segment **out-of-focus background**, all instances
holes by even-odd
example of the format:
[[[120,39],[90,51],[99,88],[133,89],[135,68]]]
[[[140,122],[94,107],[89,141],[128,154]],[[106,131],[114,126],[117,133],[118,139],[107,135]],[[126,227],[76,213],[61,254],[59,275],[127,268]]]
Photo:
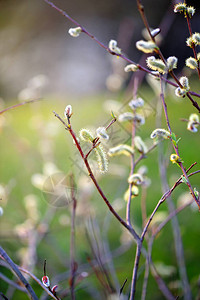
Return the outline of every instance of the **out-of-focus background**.
[[[105,89],[106,78],[110,75],[112,67],[110,62],[111,57],[84,34],[77,38],[72,38],[68,33],[68,29],[74,25],[41,0],[21,0],[17,1],[7,0],[0,0],[0,7],[0,88],[1,96],[6,98],[15,97],[26,85],[31,78],[41,73],[47,76],[49,81],[48,92],[63,95],[96,93]],[[137,61],[141,55],[135,47],[136,40],[143,38],[141,32],[143,25],[136,7],[136,1],[127,0],[123,1],[94,1],[90,0],[82,1],[56,0],[55,4],[65,10],[76,20],[86,27],[89,31],[106,44],[112,39],[117,39],[120,47],[132,59]],[[173,15],[173,3],[167,0],[159,1],[155,0],[149,1],[145,0],[144,5],[152,28],[158,27],[161,23],[161,28],[165,37],[165,41],[162,46],[165,55],[177,55],[184,58],[190,51],[185,45],[184,37],[188,34],[184,18],[180,15]],[[193,23],[197,29],[200,22],[198,16],[194,16]],[[194,3],[198,10],[199,3]]]
[[[95,271],[104,278],[106,269],[110,282],[104,281],[105,286],[111,285],[114,291],[118,291],[127,277],[127,283],[123,289],[124,296],[129,293],[136,246],[128,234],[112,216],[91,182],[69,134],[51,112],[55,111],[62,116],[66,105],[71,104],[73,111],[71,122],[77,136],[81,128],[90,128],[94,133],[96,128],[107,125],[111,119],[111,110],[117,115],[130,110],[129,104],[133,91],[133,83],[132,74],[124,72],[125,61],[112,56],[83,34],[76,38],[71,37],[68,33],[69,28],[75,26],[42,0],[0,0],[0,110],[26,100],[38,98],[42,100],[18,107],[0,115],[0,214],[0,232],[1,244],[15,263],[30,271],[40,279],[43,275],[43,263],[47,259],[47,273],[51,280],[51,286],[58,283],[58,291],[62,299],[69,299],[71,215],[72,211],[69,176],[73,172],[76,184],[75,190],[77,198],[75,259],[78,266],[76,288],[75,286],[76,299],[105,299],[105,288],[95,275]],[[145,56],[135,48],[136,41],[144,38],[143,25],[136,6],[136,1],[129,0],[103,1],[88,0],[84,1],[54,0],[56,4],[84,26],[101,41],[107,45],[110,39],[116,39],[123,52],[136,62],[140,61],[145,66]],[[164,38],[161,43],[161,48],[165,56],[176,55],[179,60],[176,74],[192,74],[184,65],[185,59],[192,54],[192,50],[186,46],[185,40],[188,35],[186,21],[183,16],[173,14],[173,1],[143,0],[150,27],[155,28],[161,25],[161,34]],[[147,216],[149,216],[163,193],[160,179],[158,157],[162,149],[166,162],[168,183],[170,188],[181,175],[180,169],[169,162],[169,157],[173,150],[168,140],[164,142],[162,148],[151,152],[146,158],[139,163],[136,172],[145,164],[147,172],[147,185],[140,188],[138,197],[134,198],[131,205],[131,217],[136,231],[140,234],[143,227],[141,208],[141,200],[146,201]],[[186,168],[199,159],[199,132],[194,133],[187,130],[187,123],[180,120],[196,112],[188,100],[175,97],[174,88],[166,88],[166,100],[172,128],[180,140],[180,154]],[[126,205],[124,195],[128,187],[127,179],[130,171],[130,159],[124,156],[109,158],[108,172],[103,175],[99,173],[95,156],[90,156],[89,160],[99,184],[118,213],[126,219]],[[178,215],[185,254],[187,272],[192,291],[193,297],[197,297],[199,290],[199,213],[195,203]],[[155,240],[152,257],[158,272],[174,295],[183,297],[183,289],[181,284],[173,240],[172,226],[169,222]],[[144,109],[138,111],[145,120],[145,124],[137,128],[136,133],[144,140],[148,148],[154,144],[149,134],[159,125],[166,129],[166,122],[162,116],[158,88],[152,80],[144,78],[143,85],[139,88],[137,96],[144,98]],[[10,299],[27,299],[27,295],[19,290],[9,280],[16,282],[16,278],[1,260],[1,275],[0,290]],[[120,143],[131,144],[131,122],[122,123],[117,122],[109,129],[110,141],[103,146],[107,149]],[[179,207],[191,199],[186,185],[182,184],[173,193],[174,206]],[[164,299],[154,279],[150,274],[147,290],[147,299]],[[136,299],[140,299],[145,269],[145,260],[142,256],[140,263]],[[151,228],[152,230],[166,218],[169,212],[165,202],[158,212]],[[192,20],[193,31],[199,31],[199,3],[189,0],[188,4],[194,4],[197,10],[196,14]],[[41,300],[47,299],[47,295],[38,284],[27,276],[36,293]],[[199,92],[199,82],[195,71],[190,82],[192,90]],[[191,178],[191,184],[199,190],[199,178],[197,174]],[[87,146],[83,145],[84,151],[87,152]],[[102,272],[101,260],[105,268]],[[136,159],[141,155],[136,152]]]

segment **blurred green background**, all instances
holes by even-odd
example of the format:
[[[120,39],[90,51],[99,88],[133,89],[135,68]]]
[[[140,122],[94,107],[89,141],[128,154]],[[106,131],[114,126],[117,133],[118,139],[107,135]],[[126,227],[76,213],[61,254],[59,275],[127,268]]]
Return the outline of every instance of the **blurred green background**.
[[[128,292],[134,258],[135,246],[130,237],[113,218],[89,180],[70,137],[61,124],[52,113],[53,109],[62,115],[66,104],[73,103],[73,112],[72,123],[77,135],[80,128],[96,128],[109,121],[110,117],[104,110],[105,96],[94,97],[80,100],[68,99],[64,102],[57,99],[45,99],[40,102],[27,105],[1,115],[2,129],[1,127],[0,171],[3,214],[1,218],[1,244],[15,262],[29,269],[37,276],[41,278],[43,274],[43,261],[47,258],[47,268],[49,277],[53,278],[60,275],[62,280],[58,282],[54,280],[59,286],[58,290],[62,290],[68,287],[69,270],[70,228],[71,202],[66,204],[61,198],[54,206],[54,200],[57,195],[55,190],[50,188],[52,193],[46,192],[45,183],[33,179],[36,174],[46,174],[46,184],[53,175],[57,174],[62,177],[74,172],[77,188],[76,248],[75,255],[80,271],[88,272],[88,277],[81,281],[76,288],[77,299],[103,299],[102,288],[98,282],[90,265],[87,264],[87,256],[94,258],[87,235],[92,239],[93,232],[88,224],[92,223],[99,244],[106,243],[112,256],[118,280],[121,285],[127,277],[128,283],[124,292]],[[96,166],[92,164],[99,182],[106,195],[121,216],[125,218],[125,203],[123,196],[127,188],[127,180],[131,161],[126,157],[109,158],[109,171],[104,176],[99,174]],[[195,206],[186,209],[178,216],[182,235],[188,275],[195,296],[197,292],[197,282],[199,274],[198,264],[199,256],[198,246],[199,242],[199,233],[198,224],[199,214]],[[180,117],[188,117],[191,106],[186,99],[175,102],[173,98],[168,97],[167,101],[173,130],[181,139],[180,144],[180,153],[187,168],[195,161],[199,162],[199,133],[195,134],[186,131],[186,123],[180,121]],[[169,266],[175,267],[165,278],[166,282],[175,287],[175,291],[181,295],[171,227],[168,223],[156,240],[153,249],[153,258],[155,263],[162,262],[164,270]],[[147,190],[147,214],[149,215],[162,195],[157,160],[157,149],[138,165],[148,166],[148,176],[151,180],[151,184]],[[155,126],[155,109],[146,119],[146,124],[141,127],[138,133],[150,146],[152,142],[149,137]],[[140,195],[132,202],[132,220],[139,234],[142,228],[141,211],[141,191]],[[176,206],[189,197],[186,185],[182,185],[172,194]],[[147,291],[147,299],[163,299],[151,275]],[[167,173],[170,187],[181,174],[179,167],[170,164]],[[140,297],[145,261],[141,259],[138,283],[138,297]],[[153,93],[146,87],[142,97],[154,107],[155,103]],[[117,137],[128,138],[129,124],[119,133],[118,125],[113,124],[113,128],[117,127]],[[169,157],[172,150],[168,141],[164,141],[165,155]],[[2,281],[1,286],[3,292],[12,295],[12,288],[8,289],[7,284]],[[199,189],[199,180],[197,175],[191,178],[191,184]],[[21,293],[14,291],[14,299],[27,299]],[[31,280],[33,287],[39,296],[41,288]],[[2,270],[10,279],[14,276],[2,266]],[[167,211],[166,204],[162,204],[159,212]],[[111,271],[111,281],[115,280]],[[129,109],[126,104],[123,110]],[[105,249],[101,253],[103,258]],[[66,183],[67,189],[70,184]],[[160,221],[164,220],[165,214]],[[107,266],[109,270],[110,261]],[[40,188],[35,187],[41,184]]]

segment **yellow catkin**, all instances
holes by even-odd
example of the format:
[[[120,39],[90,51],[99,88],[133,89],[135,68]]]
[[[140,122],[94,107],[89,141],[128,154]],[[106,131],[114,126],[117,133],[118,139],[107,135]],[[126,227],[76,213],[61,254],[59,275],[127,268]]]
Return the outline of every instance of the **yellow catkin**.
[[[99,169],[101,173],[106,173],[108,170],[108,164],[107,155],[102,145],[98,145],[95,149],[96,154],[98,163]]]

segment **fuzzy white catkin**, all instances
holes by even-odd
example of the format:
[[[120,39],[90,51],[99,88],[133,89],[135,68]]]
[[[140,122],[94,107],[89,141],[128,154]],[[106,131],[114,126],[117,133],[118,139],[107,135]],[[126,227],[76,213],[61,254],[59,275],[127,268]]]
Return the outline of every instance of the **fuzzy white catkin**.
[[[72,106],[71,105],[67,105],[64,111],[64,115],[67,119],[67,115],[69,118],[72,114]]]
[[[156,129],[152,132],[150,137],[153,139],[157,137],[164,137],[162,138],[166,139],[170,137],[170,132],[167,131],[167,130],[159,128]]]
[[[91,142],[94,140],[94,136],[93,135],[90,131],[91,130],[85,129],[81,129],[79,133],[80,138],[82,141]]]
[[[99,168],[100,172],[101,173],[103,174],[107,172],[108,170],[108,162],[106,153],[102,145],[98,145],[94,150],[95,150],[97,158]]]
[[[75,28],[70,28],[68,31],[69,34],[73,37],[78,37],[80,34],[82,30],[81,27],[77,27]]]
[[[107,134],[106,129],[105,127],[99,127],[99,129],[98,127],[96,131],[97,137],[107,140],[109,139],[109,135]]]
[[[151,57],[148,57],[146,61],[147,65],[151,70],[158,71],[159,73],[163,73],[163,75],[166,71],[167,67],[164,62],[160,59],[157,59],[153,56],[149,56]]]
[[[157,47],[155,43],[151,41],[149,41],[140,40],[136,42],[136,48],[141,51],[145,53],[150,53],[154,52],[154,51]]]
[[[175,56],[170,56],[169,58],[168,56],[167,62],[167,66],[169,71],[171,71],[173,69],[177,68],[177,64],[178,60]]]
[[[144,100],[143,99],[139,97],[140,98],[133,99],[129,102],[129,106],[133,109],[134,109],[144,106]]]
[[[117,54],[121,54],[121,50],[117,45],[117,41],[112,39],[109,41],[109,42],[108,46],[109,50]]]
[[[181,84],[186,91],[189,91],[190,87],[189,86],[189,81],[187,77],[186,76],[182,76],[179,80]]]
[[[132,72],[130,71],[134,72],[138,70],[138,66],[135,64],[131,64],[127,65],[124,69],[125,72]]]
[[[133,148],[130,146],[125,144],[121,144],[119,145],[109,149],[108,154],[108,155],[112,157],[112,156],[123,155],[129,156],[134,154]]]
[[[185,97],[186,93],[186,90],[184,89],[182,89],[179,87],[175,89],[175,95],[178,97],[183,97],[181,98]]]
[[[192,57],[188,57],[190,58],[187,58],[185,62],[187,67],[191,68],[192,69],[197,69],[198,68],[198,64],[196,59]]]

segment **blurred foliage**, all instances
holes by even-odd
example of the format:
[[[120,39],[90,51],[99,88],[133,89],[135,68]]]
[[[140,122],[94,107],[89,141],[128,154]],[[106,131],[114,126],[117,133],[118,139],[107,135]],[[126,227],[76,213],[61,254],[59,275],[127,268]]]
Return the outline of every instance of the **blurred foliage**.
[[[72,125],[77,135],[81,128],[95,128],[109,123],[111,117],[109,113],[105,112],[105,96],[95,96],[90,98],[78,100],[72,99],[61,100],[48,98],[32,104],[28,104],[4,114],[0,116],[1,125],[0,170],[1,201],[4,213],[1,219],[1,239],[3,247],[16,263],[29,269],[40,279],[43,275],[43,263],[46,258],[48,275],[53,283],[59,285],[58,292],[68,287],[70,260],[70,235],[71,205],[70,200],[59,208],[59,202],[53,205],[52,195],[44,191],[44,184],[39,190],[33,178],[37,174],[51,176],[57,173],[64,176],[66,187],[69,181],[67,177],[72,171],[75,175],[77,190],[76,245],[75,256],[80,272],[87,272],[88,276],[79,282],[76,288],[76,299],[98,299],[103,299],[102,288],[94,273],[94,268],[88,263],[87,256],[94,260],[95,256],[91,249],[91,244],[95,247],[99,244],[102,260],[105,253],[112,256],[120,286],[127,277],[128,281],[123,293],[128,292],[134,262],[135,244],[131,242],[131,238],[112,216],[90,181],[69,135],[62,124],[54,117],[52,111],[57,111],[62,117],[66,105],[71,104],[73,108]],[[176,100],[171,95],[165,99],[168,105],[170,120],[173,132],[182,139],[179,143],[180,153],[186,167],[199,160],[199,131],[196,135],[186,130],[186,123],[180,121],[180,118],[188,118],[188,112],[192,111],[191,105],[187,99]],[[195,296],[199,271],[197,262],[200,258],[198,248],[199,238],[198,221],[199,215],[194,204],[193,208],[187,208],[178,215],[184,246],[187,272]],[[110,159],[108,173],[101,176],[95,168],[95,174],[104,192],[122,217],[125,217],[125,203],[123,196],[128,186],[127,179],[129,172],[129,159],[123,157]],[[171,225],[167,224],[155,241],[152,256],[166,282],[178,292],[180,288],[178,284],[178,273],[174,249]],[[148,176],[151,180],[151,184],[147,191],[147,212],[149,216],[162,194],[157,159],[157,149],[151,153],[147,157],[138,167],[145,164],[148,168]],[[139,128],[138,134],[151,146],[152,142],[149,137],[155,126],[156,104],[155,97],[150,89],[144,86],[142,90],[142,96],[146,104],[146,124]],[[142,232],[141,194],[132,201],[132,220],[138,232]],[[161,295],[151,275],[147,290],[147,299],[161,299]],[[179,167],[169,163],[167,175],[171,186],[181,174]],[[176,205],[184,197],[189,195],[186,185],[181,184],[175,191],[172,196]],[[145,260],[141,258],[136,298],[140,296],[143,280]],[[163,141],[164,156],[169,157],[172,151],[169,141]],[[130,136],[126,136],[131,124],[127,123],[119,134],[130,143]],[[13,299],[27,299],[27,296],[18,291],[14,291]],[[121,94],[120,98],[121,111],[126,111],[128,107]],[[42,293],[41,287],[31,280],[31,284],[38,295]],[[115,277],[111,267],[111,261],[105,265],[109,271],[112,283]],[[198,176],[194,176],[191,180],[192,185],[200,189]],[[6,268],[2,267],[3,273],[10,278],[15,278]],[[5,294],[8,287],[7,283],[1,282],[1,289]],[[168,211],[165,203],[160,207],[159,212]],[[12,296],[12,288],[7,292]],[[162,128],[166,128],[164,120]],[[112,128],[118,127],[117,122]],[[106,253],[103,244],[107,247]],[[59,282],[57,278],[63,278]]]

